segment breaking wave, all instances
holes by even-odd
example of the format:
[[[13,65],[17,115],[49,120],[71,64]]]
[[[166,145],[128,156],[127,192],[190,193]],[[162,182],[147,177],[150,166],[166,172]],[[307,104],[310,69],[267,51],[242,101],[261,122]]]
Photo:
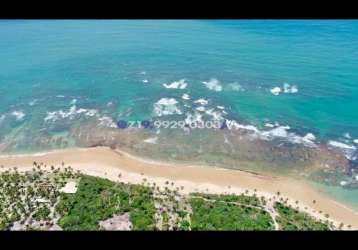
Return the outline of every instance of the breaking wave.
[[[24,116],[25,118],[25,114],[24,112],[20,110],[21,111],[14,111],[11,113],[14,117],[15,115],[16,121],[20,121],[23,120]]]
[[[223,90],[223,88],[219,81],[217,79],[213,78],[208,81],[209,82],[204,81],[202,82],[208,89],[213,90],[219,92]]]
[[[165,88],[172,89],[185,89],[187,86],[187,82],[186,84],[185,79],[180,79],[182,80],[171,82],[173,83],[169,84],[164,83],[163,85]]]
[[[68,111],[66,111],[60,110],[51,112],[47,112],[47,116],[44,119],[45,122],[53,122],[58,120],[67,118],[71,120],[75,118],[77,114],[83,114],[87,116],[95,116],[98,112],[97,110],[93,109],[82,109],[84,108],[77,109],[77,108],[74,104],[73,107],[72,105]]]
[[[154,111],[155,115],[161,117],[161,116],[177,114],[182,114],[182,112],[177,106],[178,102],[173,98],[161,98],[159,101],[154,104]]]

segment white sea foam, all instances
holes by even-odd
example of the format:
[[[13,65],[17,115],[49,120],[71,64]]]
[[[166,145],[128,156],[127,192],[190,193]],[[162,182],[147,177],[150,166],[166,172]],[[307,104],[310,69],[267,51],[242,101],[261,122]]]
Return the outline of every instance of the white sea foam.
[[[250,131],[254,137],[265,140],[272,140],[276,138],[283,138],[288,141],[292,143],[298,144],[302,144],[309,147],[316,147],[316,143],[315,145],[314,141],[316,138],[312,133],[309,133],[304,136],[300,136],[295,134],[287,131],[291,128],[288,126],[279,126],[270,130],[266,130],[264,131],[260,130],[254,126],[252,125],[246,125],[240,124],[235,121],[230,120],[226,120],[226,124],[229,129],[240,129]]]
[[[191,97],[187,94],[183,94],[182,97],[182,99],[187,100],[191,99],[189,98]]]
[[[279,95],[283,90],[283,93],[290,94],[288,93],[293,94],[298,92],[298,89],[296,85],[291,85],[287,83],[284,83],[283,86],[283,88],[277,86],[271,89],[270,88],[270,92],[274,95]]]
[[[98,120],[100,121],[99,125],[102,126],[108,127],[117,128],[117,125],[116,124],[111,117],[105,116],[101,117]]]
[[[221,113],[217,111],[214,111],[214,109],[208,109],[210,110],[206,110],[205,113],[206,114],[212,117],[214,121],[220,121],[224,119],[225,118],[223,118]]]
[[[351,137],[349,133],[347,132],[346,134],[345,132],[343,136],[348,139],[351,139]]]
[[[357,144],[358,144],[358,139],[354,139],[353,142]]]
[[[298,144],[302,144],[309,147],[316,147],[316,144],[313,142],[317,139],[316,138],[312,133],[308,133],[304,136],[300,136],[288,131],[291,128],[288,126],[280,126],[268,131],[264,131],[259,134],[262,139],[266,139],[271,140],[275,138],[284,138],[288,141],[292,143]]]
[[[202,105],[207,105],[208,104],[208,100],[206,100],[202,98],[199,99],[195,101],[194,102],[194,103],[198,103]]]
[[[270,88],[270,92],[274,95],[279,95],[281,91],[282,91],[280,87],[275,87],[271,89]]]
[[[86,116],[95,116],[97,114],[97,110],[93,109],[89,109],[91,110],[87,110],[85,113]]]
[[[87,112],[87,109],[79,108],[81,109],[76,110],[76,106],[72,106],[70,110],[72,114],[73,111],[74,114],[79,114]],[[72,111],[71,110],[72,108]]]
[[[219,109],[224,110],[226,108],[223,106],[215,106]]]
[[[61,110],[51,112],[47,112],[47,116],[44,119],[45,122],[51,121],[53,122],[58,120],[67,118],[71,120],[75,118],[75,116],[79,114],[83,114],[87,116],[93,116],[97,115],[98,111],[94,109],[82,109],[84,108],[76,109],[78,108],[74,105],[72,106],[71,106],[69,110],[66,112],[61,109]]]
[[[197,112],[193,113],[195,114],[188,113],[186,114],[185,123],[188,124],[203,122],[202,117],[202,115]]]
[[[296,85],[292,85],[292,87],[290,84],[286,83],[283,84],[284,93],[297,93],[298,91],[298,89]]]
[[[288,137],[288,132],[286,131],[290,129],[290,127],[288,126],[280,126],[268,131],[261,132],[261,135],[270,139],[273,139],[275,137]]]
[[[346,144],[341,142],[331,140],[328,142],[328,146],[329,145],[333,147],[349,150],[355,150],[356,148],[355,146]]]
[[[230,83],[232,84],[228,84],[228,88],[233,91],[242,91],[244,90],[242,86],[238,83]]]
[[[182,114],[181,110],[176,106],[178,102],[173,98],[161,98],[159,101],[154,104],[154,112],[156,115],[157,116],[171,115],[176,114]]]
[[[307,133],[303,138],[303,139],[312,141],[317,139],[316,138],[312,133]]]
[[[208,89],[216,91],[222,91],[223,87],[222,86],[218,80],[214,78],[213,78],[208,81],[209,82],[204,81],[202,82]]]
[[[201,112],[204,112],[205,111],[205,107],[204,106],[200,106],[195,109]]]
[[[60,117],[63,118],[66,116],[64,112],[61,109],[60,111],[48,112],[47,111],[47,115],[44,119],[45,122],[50,121],[56,121],[60,119]]]
[[[67,118],[69,117],[70,118],[76,114],[76,106],[72,106],[69,110],[70,111],[66,112],[62,110],[60,110],[52,112],[47,112],[47,115],[44,120],[47,122],[48,121],[56,121],[60,119]]]
[[[158,137],[152,137],[144,140],[145,143],[156,144],[158,139]]]
[[[312,133],[308,133],[304,136],[303,137],[296,135],[292,133],[290,133],[290,135],[289,140],[293,143],[304,144],[306,146],[312,147],[316,147],[315,143],[313,142],[317,139],[316,138]]]
[[[342,151],[345,155],[347,159],[351,160],[355,160],[357,158],[354,155],[357,148],[353,145],[349,145],[341,142],[330,140],[327,145],[338,149]]]
[[[14,111],[11,113],[14,117],[15,115],[16,120],[19,121],[23,120],[24,116],[25,118],[25,113],[23,111],[19,110],[20,111]]]
[[[108,107],[112,106],[113,104],[113,102],[109,102],[105,105]]]
[[[146,79],[143,79],[142,81],[143,83],[147,83],[150,82]]]
[[[58,95],[55,97],[60,98],[64,98],[66,96],[62,95]]]
[[[71,99],[70,105],[75,105],[77,103],[77,99],[73,99],[72,101]]]
[[[141,71],[143,72],[140,72],[141,75],[146,75],[146,71]]]
[[[169,106],[170,105],[175,105],[179,102],[175,101],[177,100],[173,98],[162,98],[157,102],[156,103],[156,104],[161,105]]]
[[[172,89],[185,89],[187,86],[187,82],[186,84],[185,79],[180,79],[182,80],[171,82],[173,83],[169,84],[164,83],[163,85],[165,88]]]
[[[226,124],[229,129],[241,129],[251,131],[255,133],[259,133],[260,132],[255,126],[251,125],[246,125],[240,124],[233,120],[226,120]]]
[[[271,128],[275,127],[275,125],[270,123],[265,123],[264,126],[266,127],[270,127]]]

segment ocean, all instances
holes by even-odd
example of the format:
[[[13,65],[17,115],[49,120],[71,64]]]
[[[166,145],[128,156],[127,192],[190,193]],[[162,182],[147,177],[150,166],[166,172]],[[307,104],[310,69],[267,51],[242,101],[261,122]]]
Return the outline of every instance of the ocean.
[[[248,170],[288,172],[315,180],[339,191],[348,203],[358,207],[358,174],[356,152],[358,142],[358,20],[1,20],[0,28],[0,153],[36,152],[68,147],[106,145],[125,148],[142,156],[177,161],[188,161]],[[180,125],[202,121],[232,122],[239,130],[182,128]],[[161,121],[160,128],[143,128],[138,125],[144,121]],[[179,128],[174,128],[163,121],[179,122]],[[118,128],[118,120],[127,122],[127,128]],[[311,170],[310,165],[320,166],[318,171]]]

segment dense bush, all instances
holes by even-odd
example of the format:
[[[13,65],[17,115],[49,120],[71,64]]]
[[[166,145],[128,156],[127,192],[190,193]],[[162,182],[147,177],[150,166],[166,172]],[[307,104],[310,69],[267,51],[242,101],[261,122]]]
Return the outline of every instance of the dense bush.
[[[305,213],[301,212],[297,210],[284,205],[280,202],[276,202],[274,206],[275,210],[277,211],[280,217],[276,218],[276,219],[280,226],[281,231],[282,230],[330,230],[330,226],[326,223],[320,222],[318,221],[314,218]]]
[[[116,214],[130,212],[130,218],[133,225],[133,229],[138,230],[144,230],[153,229],[154,225],[154,215],[155,209],[153,203],[150,189],[143,186],[135,185],[116,184],[108,180],[87,176],[83,176],[79,184],[76,194],[63,194],[59,203],[56,209],[62,216],[58,223],[64,230],[95,230],[99,229],[98,222],[109,218]]]
[[[201,198],[192,198],[191,203],[193,214],[191,218],[191,226],[192,230],[273,230],[273,223],[269,214],[265,211],[258,208],[248,207],[237,205],[231,203],[220,201],[208,201]]]

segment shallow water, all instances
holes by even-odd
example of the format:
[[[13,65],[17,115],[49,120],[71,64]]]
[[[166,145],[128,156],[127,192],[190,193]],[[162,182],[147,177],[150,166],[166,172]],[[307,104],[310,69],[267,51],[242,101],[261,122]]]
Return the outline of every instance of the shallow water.
[[[320,183],[314,182],[310,182],[311,186],[329,196],[344,204],[345,204],[354,209],[358,209],[358,198],[357,200],[358,194],[358,190],[348,190],[338,186],[333,186],[327,185]]]

